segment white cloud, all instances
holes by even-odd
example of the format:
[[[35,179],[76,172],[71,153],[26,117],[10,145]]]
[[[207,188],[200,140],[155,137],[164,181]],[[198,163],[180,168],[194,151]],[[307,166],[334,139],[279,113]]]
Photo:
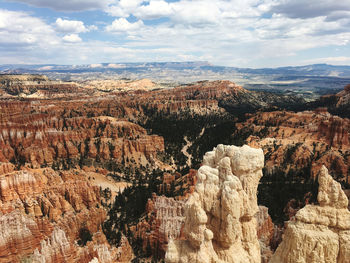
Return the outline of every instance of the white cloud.
[[[130,23],[127,19],[123,18],[119,18],[119,19],[114,20],[112,24],[106,27],[106,31],[111,32],[129,32],[134,31],[139,29],[144,25],[142,21],[140,20],[136,21],[138,22]]]
[[[88,31],[94,31],[98,30],[98,27],[95,25],[91,25],[89,26],[88,27]]]
[[[74,34],[67,34],[69,35],[65,35],[62,39],[67,42],[74,43],[80,42],[83,40],[78,36],[80,35]]]
[[[341,56],[349,56],[350,26],[349,10],[339,10],[342,3],[337,2],[332,10],[325,11],[326,2],[331,1],[320,0],[320,8],[314,12],[310,10],[298,17],[293,17],[293,9],[289,11],[284,7],[293,2],[289,0],[183,0],[168,2],[164,0],[115,0],[104,6],[104,11],[115,17],[113,22],[106,24],[109,19],[93,22],[94,16],[89,17],[89,23],[98,24],[101,30],[97,35],[85,34],[84,43],[78,34],[99,29],[95,26],[89,26],[80,21],[67,17],[57,19],[56,24],[50,25],[43,20],[22,12],[14,12],[9,15],[9,10],[4,16],[0,11],[0,59],[11,59],[15,57],[25,60],[47,59],[54,63],[58,62],[77,64],[82,63],[87,64],[112,61],[163,61],[208,60],[215,64],[238,66],[274,66],[307,59],[308,50],[314,49],[313,56],[320,50],[334,50],[326,56],[334,59],[340,55],[334,51],[336,46],[343,46]],[[315,0],[309,0],[315,5]],[[158,20],[161,16],[167,18]],[[300,0],[294,0],[300,4]]]
[[[7,0],[9,1],[16,2],[20,2],[34,6],[39,7],[45,7],[50,8],[54,10],[71,12],[78,11],[92,10],[99,9],[103,9],[105,8],[114,1],[112,0],[97,0],[99,1],[93,0]]]
[[[193,24],[198,24],[215,23],[219,22],[221,12],[219,7],[220,1],[211,1],[205,0],[200,2],[196,1],[186,1],[182,0],[182,1],[175,3],[172,5],[175,11],[174,15],[172,16],[172,20],[178,23]]]
[[[140,18],[143,19],[154,19],[168,16],[173,15],[175,11],[171,4],[167,3],[166,1],[160,0],[151,0],[148,5],[141,5],[134,13],[135,16]]]
[[[120,17],[127,17],[131,14],[143,3],[145,3],[149,1],[137,0],[119,0],[105,8],[105,11],[109,14],[113,16]]]
[[[2,42],[2,44],[6,45],[10,48],[14,47],[9,45],[23,45],[27,47],[34,45],[41,45],[54,44],[58,42],[58,38],[56,37],[55,32],[52,27],[48,25],[43,21],[41,19],[30,16],[23,12],[10,11],[6,10],[0,9],[0,46]]]
[[[89,29],[85,27],[84,23],[81,21],[71,20],[67,20],[59,18],[58,18],[55,23],[57,30],[57,31],[67,33],[80,33],[89,31]]]

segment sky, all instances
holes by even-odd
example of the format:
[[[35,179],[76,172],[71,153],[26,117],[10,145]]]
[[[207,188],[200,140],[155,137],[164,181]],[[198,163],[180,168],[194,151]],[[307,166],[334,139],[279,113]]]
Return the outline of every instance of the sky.
[[[186,61],[207,61],[215,65],[258,68],[265,67],[291,66],[324,63],[336,65],[350,65],[350,0],[144,0],[0,0],[0,64],[70,64],[74,65],[104,63]]]

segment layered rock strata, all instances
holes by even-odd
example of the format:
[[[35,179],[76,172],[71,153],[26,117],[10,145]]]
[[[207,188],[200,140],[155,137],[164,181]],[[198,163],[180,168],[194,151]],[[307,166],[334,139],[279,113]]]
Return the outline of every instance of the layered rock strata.
[[[16,171],[0,176],[0,263],[20,262],[24,260],[31,260],[35,262],[53,262],[57,263],[70,262],[89,262],[94,256],[102,262],[118,262],[120,258],[132,259],[132,252],[127,240],[123,247],[126,253],[122,256],[117,248],[111,248],[102,232],[101,225],[106,218],[106,212],[100,204],[100,189],[90,184],[85,176],[77,171],[56,172],[48,168],[43,169],[31,169]],[[81,235],[83,229],[88,235]],[[77,245],[78,240],[82,246]]]
[[[273,253],[272,248],[271,250],[271,245],[274,241],[275,227],[273,223],[271,218],[268,213],[268,208],[264,206],[259,206],[259,211],[256,215],[257,223],[257,235],[260,243],[261,253],[261,262],[264,263],[268,263],[268,262],[271,257]]]
[[[189,198],[185,205],[185,221],[183,229],[184,240],[170,240],[165,258],[166,262],[172,263],[199,262],[204,263],[235,262],[260,262],[260,247],[257,235],[257,224],[255,216],[258,211],[257,200],[257,187],[262,174],[262,168],[264,164],[264,157],[261,149],[253,149],[246,145],[241,147],[218,145],[214,150],[205,154],[202,167],[198,170],[197,177],[198,181],[194,192]]]
[[[317,263],[344,263],[349,262],[350,256],[350,212],[348,209],[348,200],[339,183],[333,180],[326,169],[323,165],[318,176],[319,188],[317,197],[319,205],[307,205],[297,213],[294,220],[288,222],[287,228],[284,233],[283,240],[277,249],[270,262],[271,263],[285,263],[294,262]]]
[[[29,118],[24,117],[27,110],[23,110],[22,115],[17,111],[18,116],[12,116],[0,121],[0,163],[0,171],[10,171],[11,167],[7,163],[12,161],[22,165],[26,164],[37,168],[41,166],[58,164],[62,161],[74,163],[73,167],[82,162],[91,162],[97,160],[101,162],[108,161],[112,159],[120,163],[122,162],[127,163],[134,161],[138,164],[146,165],[157,161],[157,153],[164,151],[164,141],[162,137],[154,135],[148,135],[145,129],[136,124],[111,117],[102,116],[94,118],[77,117],[73,118],[63,118],[52,116],[45,114],[29,115]]]
[[[247,138],[247,142],[250,146],[264,149],[266,159],[266,171],[271,174],[276,169],[283,169],[287,174],[290,169],[297,170],[301,170],[310,166],[312,175],[315,176],[323,165],[327,167],[331,175],[340,181],[350,182],[350,120],[346,118],[342,118],[333,115],[322,109],[314,111],[307,111],[295,113],[282,111],[268,112],[260,112],[256,114],[243,123],[237,124],[238,131],[252,135]]]
[[[184,200],[177,200],[163,196],[158,196],[154,194],[151,199],[148,200],[146,208],[147,216],[147,220],[144,220],[139,223],[132,229],[136,238],[141,238],[143,241],[143,250],[147,252],[147,249],[151,249],[153,255],[156,255],[160,258],[164,258],[165,253],[169,239],[178,239],[181,234],[181,229],[183,225],[185,217],[184,216]]]

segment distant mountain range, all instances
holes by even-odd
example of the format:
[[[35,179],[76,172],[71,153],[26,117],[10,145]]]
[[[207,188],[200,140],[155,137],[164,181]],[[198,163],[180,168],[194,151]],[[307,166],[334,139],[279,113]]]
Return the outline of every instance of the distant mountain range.
[[[227,67],[223,66],[216,66],[204,61],[199,61],[195,62],[160,62],[138,63],[105,63],[95,64],[73,65],[42,64],[38,65],[22,64],[8,64],[0,65],[0,73],[13,73],[56,72],[76,73],[89,72],[114,72],[119,73],[128,72],[137,72],[152,71],[155,69],[165,69],[182,71],[185,70],[208,70],[214,72],[221,73],[228,72],[237,73],[269,75],[274,74],[290,76],[300,75],[311,76],[350,77],[350,66],[340,66],[324,64],[315,64],[303,66],[292,66],[272,68],[260,68],[256,69],[252,68]]]
[[[169,83],[187,83],[202,80],[220,80],[225,79],[233,81],[242,86],[248,89],[261,90],[267,90],[277,92],[287,92],[298,93],[303,92],[302,96],[310,94],[319,96],[323,94],[335,92],[342,90],[344,86],[350,83],[350,66],[339,66],[324,64],[316,64],[303,66],[270,68],[261,68],[257,69],[249,68],[229,67],[213,65],[205,61],[197,61],[195,62],[160,62],[138,63],[108,63],[77,65],[59,65],[53,64],[31,65],[20,64],[14,65],[10,64],[4,65],[0,65],[0,73],[7,74],[21,74],[25,73],[36,74],[44,74],[53,79],[59,79],[67,81],[81,81],[89,79],[118,79],[122,78],[133,79],[149,78],[154,81]]]

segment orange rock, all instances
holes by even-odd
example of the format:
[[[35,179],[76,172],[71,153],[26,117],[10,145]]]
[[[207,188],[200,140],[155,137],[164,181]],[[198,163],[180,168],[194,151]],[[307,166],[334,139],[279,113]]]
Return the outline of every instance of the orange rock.
[[[83,174],[68,172],[59,173],[48,168],[43,169],[30,169],[13,172],[0,176],[0,262],[18,262],[22,258],[30,257],[38,261],[43,260],[47,262],[89,262],[94,257],[99,258],[104,262],[116,262],[120,256],[117,248],[112,249],[101,231],[101,225],[106,218],[106,211],[99,205],[100,197],[98,187],[90,185],[86,178]],[[80,239],[79,234],[82,228],[86,229],[93,235],[94,239],[89,246],[81,247],[77,246],[76,241]],[[125,257],[132,258],[132,249],[126,248]],[[103,261],[108,253],[110,261]],[[102,250],[98,252],[97,246],[103,246]],[[124,242],[126,247],[130,245]]]

